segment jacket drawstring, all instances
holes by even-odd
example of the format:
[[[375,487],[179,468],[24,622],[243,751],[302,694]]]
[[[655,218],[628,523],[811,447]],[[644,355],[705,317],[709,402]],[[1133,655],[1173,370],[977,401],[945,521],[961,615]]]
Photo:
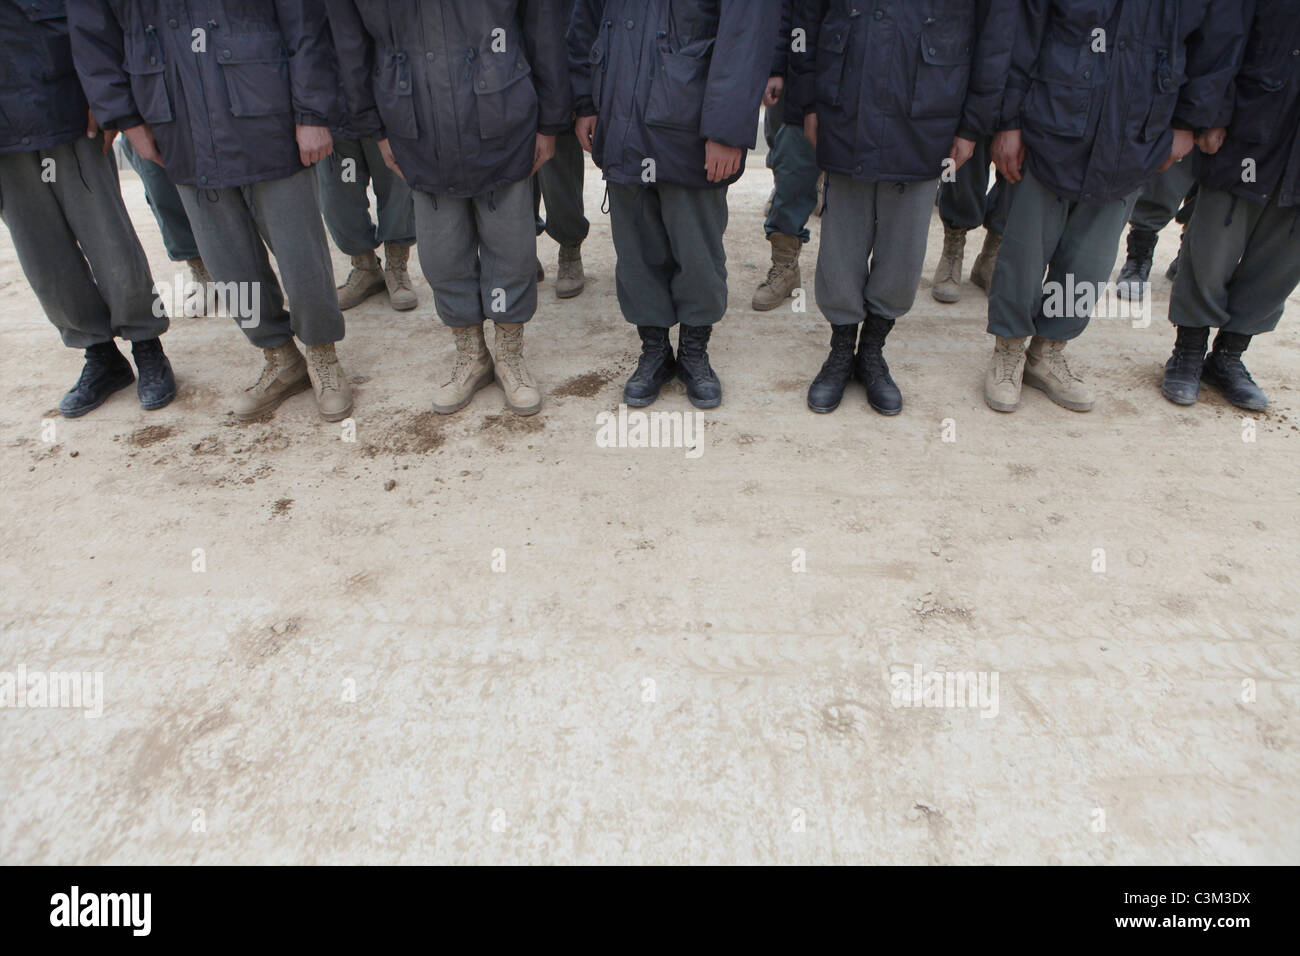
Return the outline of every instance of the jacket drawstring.
[[[609,215],[609,185],[607,180],[606,182],[601,207],[602,214]]]
[[[495,190],[491,190],[488,195],[488,207],[490,211],[495,213],[497,209],[495,202]]]

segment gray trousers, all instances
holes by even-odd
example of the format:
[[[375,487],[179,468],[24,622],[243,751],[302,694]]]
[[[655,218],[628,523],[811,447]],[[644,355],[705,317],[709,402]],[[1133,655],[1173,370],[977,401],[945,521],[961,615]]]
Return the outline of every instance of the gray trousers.
[[[219,190],[177,186],[203,258],[214,283],[237,283],[242,301],[258,303],[256,316],[234,316],[252,344],[260,348],[279,347],[296,336],[306,347],[341,341],[345,332],[344,319],[339,308],[330,253],[320,214],[314,170],[306,168],[288,177]],[[284,286],[283,292],[271,265],[268,250],[275,255]],[[285,306],[285,291],[292,306],[292,313]]]
[[[989,295],[988,333],[1007,338],[1037,336],[1057,340],[1070,340],[1081,334],[1091,319],[1091,311],[1070,307],[1058,316],[1046,316],[1043,305],[1048,294],[1043,280],[1062,288],[1091,286],[1100,292],[1108,282],[1117,257],[1119,241],[1140,193],[1101,204],[1076,203],[1056,196],[1025,169],[1021,183],[1007,185],[1010,193],[1008,220]]]
[[[124,135],[118,141],[123,154],[142,181],[147,202],[158,226],[168,258],[174,262],[190,260],[199,256],[197,245],[177,189],[162,166],[152,161],[141,159]]]
[[[534,205],[536,221],[536,236],[545,232],[561,247],[579,246],[589,235],[590,224],[585,214],[584,193],[585,155],[575,133],[570,132],[556,136],[556,149],[554,157],[542,166],[534,178]],[[545,219],[540,215],[542,201],[546,209]]]
[[[816,276],[816,303],[831,325],[856,325],[871,315],[892,321],[911,310],[921,280],[937,180],[905,183],[865,183],[835,173],[828,176]]]
[[[1136,204],[1130,221],[1134,228],[1158,233],[1174,220],[1185,200],[1192,203],[1187,197],[1197,183],[1190,158],[1178,163],[1162,173],[1157,173],[1148,184]]]
[[[413,197],[410,187],[385,164],[375,140],[334,139],[334,153],[316,165],[323,218],[336,247],[347,256],[361,256],[372,252],[383,243],[411,246],[416,240]],[[371,215],[367,185],[373,188],[377,202],[377,226]]]
[[[1276,195],[1264,206],[1234,197],[1229,193],[1201,187],[1196,207],[1183,242],[1183,263],[1175,279],[1170,306],[1170,320],[1179,327],[1217,327],[1232,333],[1255,335],[1273,331],[1281,318],[1288,298],[1300,283],[1300,207],[1278,208]]]
[[[953,182],[941,182],[938,201],[941,219],[946,227],[968,231],[983,226],[989,231],[1000,234],[1005,232],[1007,213],[1009,203],[1008,184],[999,173],[991,190],[988,184],[991,161],[992,138],[977,139],[973,156],[956,173]]]
[[[418,190],[414,191],[419,255],[422,269],[432,289],[439,318],[450,327],[467,327],[481,324],[486,317],[501,323],[525,323],[533,317],[537,307],[536,236],[533,228],[532,185],[528,178],[476,197],[435,196]]]
[[[805,136],[802,128],[783,123],[785,98],[783,94],[777,104],[766,108],[764,118],[764,132],[768,150],[766,164],[773,172],[775,186],[770,209],[765,221],[765,234],[769,237],[775,234],[796,236],[805,244],[811,237],[807,224],[817,204],[817,185],[820,174],[816,159],[816,150]]]
[[[149,264],[123,202],[114,157],[102,153],[103,138],[81,137],[45,150],[0,154],[0,215],[10,231],[18,260],[42,307],[68,347],[82,349],[113,340],[115,335],[135,342],[160,337],[168,328],[168,317],[156,293]]]
[[[723,238],[728,222],[727,188],[692,188],[668,183],[642,187],[610,183],[608,187],[612,236],[617,257],[616,284],[619,303],[626,321],[638,326],[669,328],[678,323],[691,326],[711,326],[721,319],[727,308],[727,268]]]

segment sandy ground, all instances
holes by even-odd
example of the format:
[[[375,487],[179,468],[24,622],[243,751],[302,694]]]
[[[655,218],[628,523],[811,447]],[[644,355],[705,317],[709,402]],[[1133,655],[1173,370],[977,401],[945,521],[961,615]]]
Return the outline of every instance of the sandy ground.
[[[7,236],[0,238],[0,445],[3,449],[0,671],[85,671],[103,675],[103,716],[66,709],[0,709],[0,861],[7,863],[305,862],[1295,863],[1300,853],[1297,675],[1298,299],[1278,332],[1250,351],[1250,366],[1275,403],[1268,413],[1244,416],[1212,393],[1190,410],[1166,404],[1157,387],[1172,336],[1165,322],[1174,231],[1158,247],[1155,320],[1148,329],[1099,319],[1072,351],[1101,392],[1095,413],[1070,414],[1030,389],[1014,417],[989,412],[980,395],[988,341],[978,289],[948,308],[928,295],[942,234],[935,220],[924,286],[888,350],[908,407],[893,420],[871,413],[858,389],[833,416],[813,416],[803,402],[829,336],[817,312],[756,314],[746,307],[767,263],[760,216],[771,178],[757,157],[733,196],[728,244],[733,308],[714,339],[727,401],[706,417],[703,451],[597,447],[597,413],[616,410],[635,339],[616,309],[610,232],[597,176],[589,175],[588,291],[577,301],[557,303],[549,276],[528,348],[548,404],[535,419],[512,417],[494,386],[450,420],[428,410],[453,350],[421,278],[419,312],[397,316],[379,299],[350,314],[341,356],[356,385],[355,442],[319,419],[307,394],[258,424],[236,424],[227,399],[254,378],[261,359],[227,319],[179,319],[166,339],[182,388],[171,408],[146,414],[127,390],[81,421],[58,420],[54,405],[79,372],[80,354],[61,348],[23,279]],[[893,674],[974,672],[998,681],[994,707],[895,707]],[[125,173],[124,190],[158,278],[173,276],[136,179]],[[658,409],[690,408],[675,384]],[[538,247],[552,274],[556,248],[544,237]],[[810,287],[817,240],[803,259]]]

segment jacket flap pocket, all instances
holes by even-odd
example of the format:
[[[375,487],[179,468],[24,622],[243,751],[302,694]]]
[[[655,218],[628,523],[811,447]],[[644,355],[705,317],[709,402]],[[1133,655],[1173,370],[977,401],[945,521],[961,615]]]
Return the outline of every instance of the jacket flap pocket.
[[[280,38],[257,35],[240,36],[232,35],[221,38],[217,48],[218,63],[227,64],[276,63],[289,59]]]
[[[972,61],[971,47],[963,41],[932,41],[923,36],[921,40],[921,54],[923,61],[927,64],[935,66],[957,66],[970,65]]]
[[[486,58],[482,60],[474,85],[474,93],[484,95],[501,92],[530,75],[531,69],[525,57],[519,55],[511,66],[507,66],[503,57],[499,63]]]

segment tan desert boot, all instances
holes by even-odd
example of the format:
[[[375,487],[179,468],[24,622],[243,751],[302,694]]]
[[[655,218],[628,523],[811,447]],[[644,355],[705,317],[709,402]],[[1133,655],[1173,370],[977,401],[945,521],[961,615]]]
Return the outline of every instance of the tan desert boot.
[[[966,238],[966,230],[945,227],[944,247],[937,267],[932,286],[932,297],[937,301],[948,304],[955,303],[960,300]]]
[[[991,284],[1002,241],[1002,234],[987,230],[981,251],[978,255],[971,272],[971,282],[987,293],[991,288]]]
[[[1019,404],[1023,376],[1026,362],[1025,351],[1027,338],[1005,338],[998,336],[996,340],[995,348],[985,380],[985,399],[990,408],[1002,412],[1014,412]]]
[[[1045,392],[1051,400],[1065,408],[1075,411],[1084,412],[1091,411],[1095,403],[1094,395],[1087,385],[1069,366],[1064,354],[1067,342],[1034,337],[1029,345],[1024,373],[1024,383]]]
[[[386,290],[385,275],[377,257],[372,251],[364,255],[351,257],[352,268],[345,283],[338,288],[339,308],[344,311],[350,310],[369,298]]]
[[[585,275],[581,253],[581,244],[560,248],[555,288],[555,296],[560,299],[572,298],[581,294],[585,287]]]
[[[258,381],[235,399],[233,409],[237,418],[242,421],[254,420],[274,409],[285,399],[310,387],[307,364],[291,339],[282,346],[263,350],[265,363]]]
[[[757,311],[769,311],[777,307],[801,285],[799,260],[802,244],[798,237],[774,233],[768,238],[771,245],[772,263],[766,278],[758,287],[752,299],[752,308]]]
[[[348,417],[353,409],[352,388],[338,360],[333,342],[324,345],[308,347],[306,357],[308,371],[320,413],[326,421],[335,422]]]
[[[494,324],[496,329],[495,348],[495,375],[504,392],[507,404],[517,414],[525,416],[537,413],[542,407],[542,396],[526,366],[523,353],[524,323],[498,323]]]
[[[433,410],[440,414],[453,414],[468,405],[476,392],[494,380],[492,357],[487,349],[483,324],[467,327],[457,327],[453,329],[457,353],[449,380],[438,389],[433,402]]]
[[[392,243],[384,243],[384,278],[389,295],[392,308],[398,311],[409,311],[417,308],[418,300],[413,290],[408,270],[410,246]]]

